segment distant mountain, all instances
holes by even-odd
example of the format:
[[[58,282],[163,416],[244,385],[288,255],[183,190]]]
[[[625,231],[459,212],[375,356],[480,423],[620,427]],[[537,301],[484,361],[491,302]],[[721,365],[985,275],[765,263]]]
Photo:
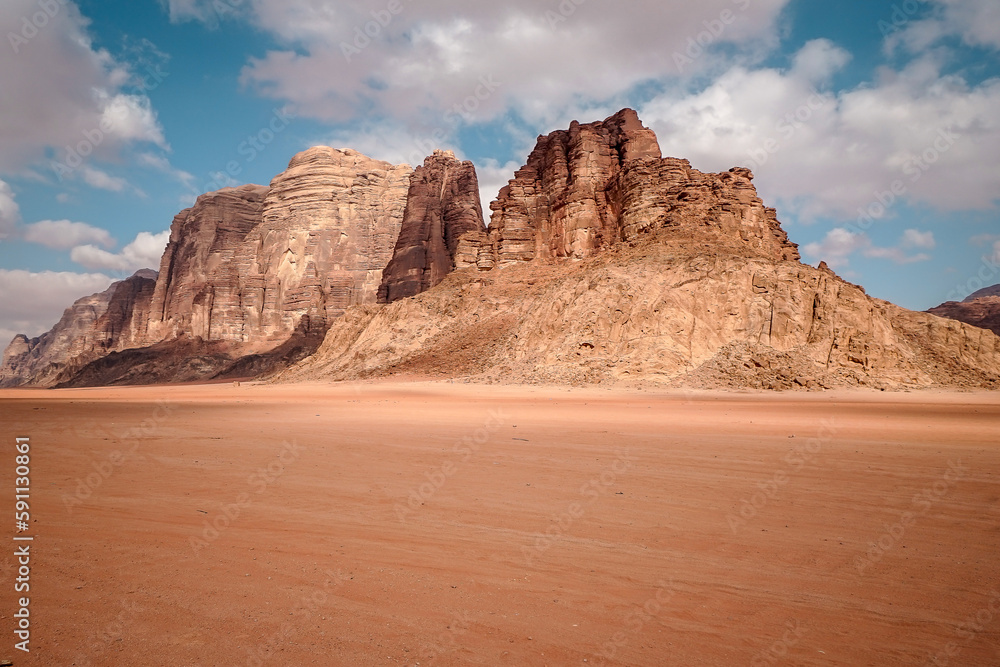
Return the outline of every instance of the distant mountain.
[[[927,312],[952,319],[986,329],[992,330],[995,334],[1000,335],[1000,285],[994,285],[977,291],[961,302],[947,302],[929,310]]]
[[[1000,284],[999,284],[988,287],[986,287],[975,292],[965,299],[964,302],[970,302],[983,297],[1000,297]]]

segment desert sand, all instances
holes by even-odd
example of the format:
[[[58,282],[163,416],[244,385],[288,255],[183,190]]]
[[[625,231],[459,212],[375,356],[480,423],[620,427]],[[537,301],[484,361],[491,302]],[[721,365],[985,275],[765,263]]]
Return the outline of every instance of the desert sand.
[[[361,384],[217,385],[0,392],[3,500],[13,514],[15,437],[31,438],[31,653],[13,650],[16,564],[12,546],[0,560],[4,586],[0,656],[20,665],[852,665],[1000,665],[1000,395],[993,393],[682,393],[398,382]]]

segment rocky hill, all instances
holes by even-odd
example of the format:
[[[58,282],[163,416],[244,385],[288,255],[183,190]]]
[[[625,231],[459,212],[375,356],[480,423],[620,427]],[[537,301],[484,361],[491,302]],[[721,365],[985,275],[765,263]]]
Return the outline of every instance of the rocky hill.
[[[5,353],[0,383],[48,386],[183,381],[238,377],[269,377],[278,381],[383,377],[470,377],[489,382],[625,383],[733,388],[912,387],[997,387],[1000,382],[1000,338],[986,330],[930,314],[911,312],[873,298],[824,267],[805,266],[771,209],[758,198],[749,169],[704,174],[682,159],[662,156],[655,136],[630,109],[606,119],[541,136],[527,160],[491,205],[492,221],[485,227],[474,165],[438,150],[415,169],[376,161],[350,150],[316,147],[297,155],[269,187],[250,185],[207,194],[175,218],[158,277],[136,276],[103,294],[78,301],[51,333],[33,341],[18,336]]]
[[[947,302],[927,311],[935,315],[952,319],[993,331],[1000,336],[1000,284],[979,290],[960,302]]]

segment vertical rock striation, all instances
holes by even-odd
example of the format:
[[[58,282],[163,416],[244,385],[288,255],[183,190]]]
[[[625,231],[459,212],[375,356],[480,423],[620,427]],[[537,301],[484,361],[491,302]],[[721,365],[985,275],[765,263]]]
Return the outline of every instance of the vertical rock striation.
[[[438,284],[449,273],[457,268],[478,265],[480,250],[487,242],[475,166],[470,162],[460,162],[451,151],[435,151],[411,176],[403,221],[392,259],[385,270],[378,300],[385,303],[416,295]]]

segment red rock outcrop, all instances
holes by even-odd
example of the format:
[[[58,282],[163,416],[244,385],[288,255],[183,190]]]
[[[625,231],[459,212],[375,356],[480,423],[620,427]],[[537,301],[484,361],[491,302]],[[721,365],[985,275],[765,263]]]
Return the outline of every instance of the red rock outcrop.
[[[568,131],[559,131],[540,137],[525,166],[520,169],[491,205],[493,213],[490,226],[491,237],[501,263],[565,257],[587,257],[618,237],[614,204],[608,201],[607,187],[627,163],[646,158],[659,159],[661,154],[654,132],[642,126],[635,111],[626,109],[604,121],[583,125],[574,121]]]
[[[540,137],[526,164],[491,205],[493,212],[490,233],[500,263],[566,257],[583,258],[621,241],[631,241],[642,232],[661,227],[675,227],[696,242],[738,244],[751,254],[781,259],[798,259],[799,255],[778,222],[774,209],[766,208],[757,196],[749,169],[737,168],[721,174],[706,174],[692,168],[686,159],[662,158],[654,132],[643,127],[634,110],[626,109],[603,121],[584,125],[574,122],[568,131],[559,131]]]
[[[141,270],[128,279],[114,283],[105,291],[79,299],[65,311],[61,319],[52,329],[38,337],[30,339],[23,335],[16,336],[4,352],[0,370],[0,387],[28,385],[50,386],[70,376],[81,367],[111,352],[134,346],[144,340],[146,322],[157,274],[150,270]]]
[[[476,171],[472,162],[460,162],[451,151],[435,151],[411,176],[403,221],[392,259],[384,271],[378,301],[384,303],[416,295],[438,284],[452,270],[478,264],[479,250],[486,241],[486,232],[480,200]]]

